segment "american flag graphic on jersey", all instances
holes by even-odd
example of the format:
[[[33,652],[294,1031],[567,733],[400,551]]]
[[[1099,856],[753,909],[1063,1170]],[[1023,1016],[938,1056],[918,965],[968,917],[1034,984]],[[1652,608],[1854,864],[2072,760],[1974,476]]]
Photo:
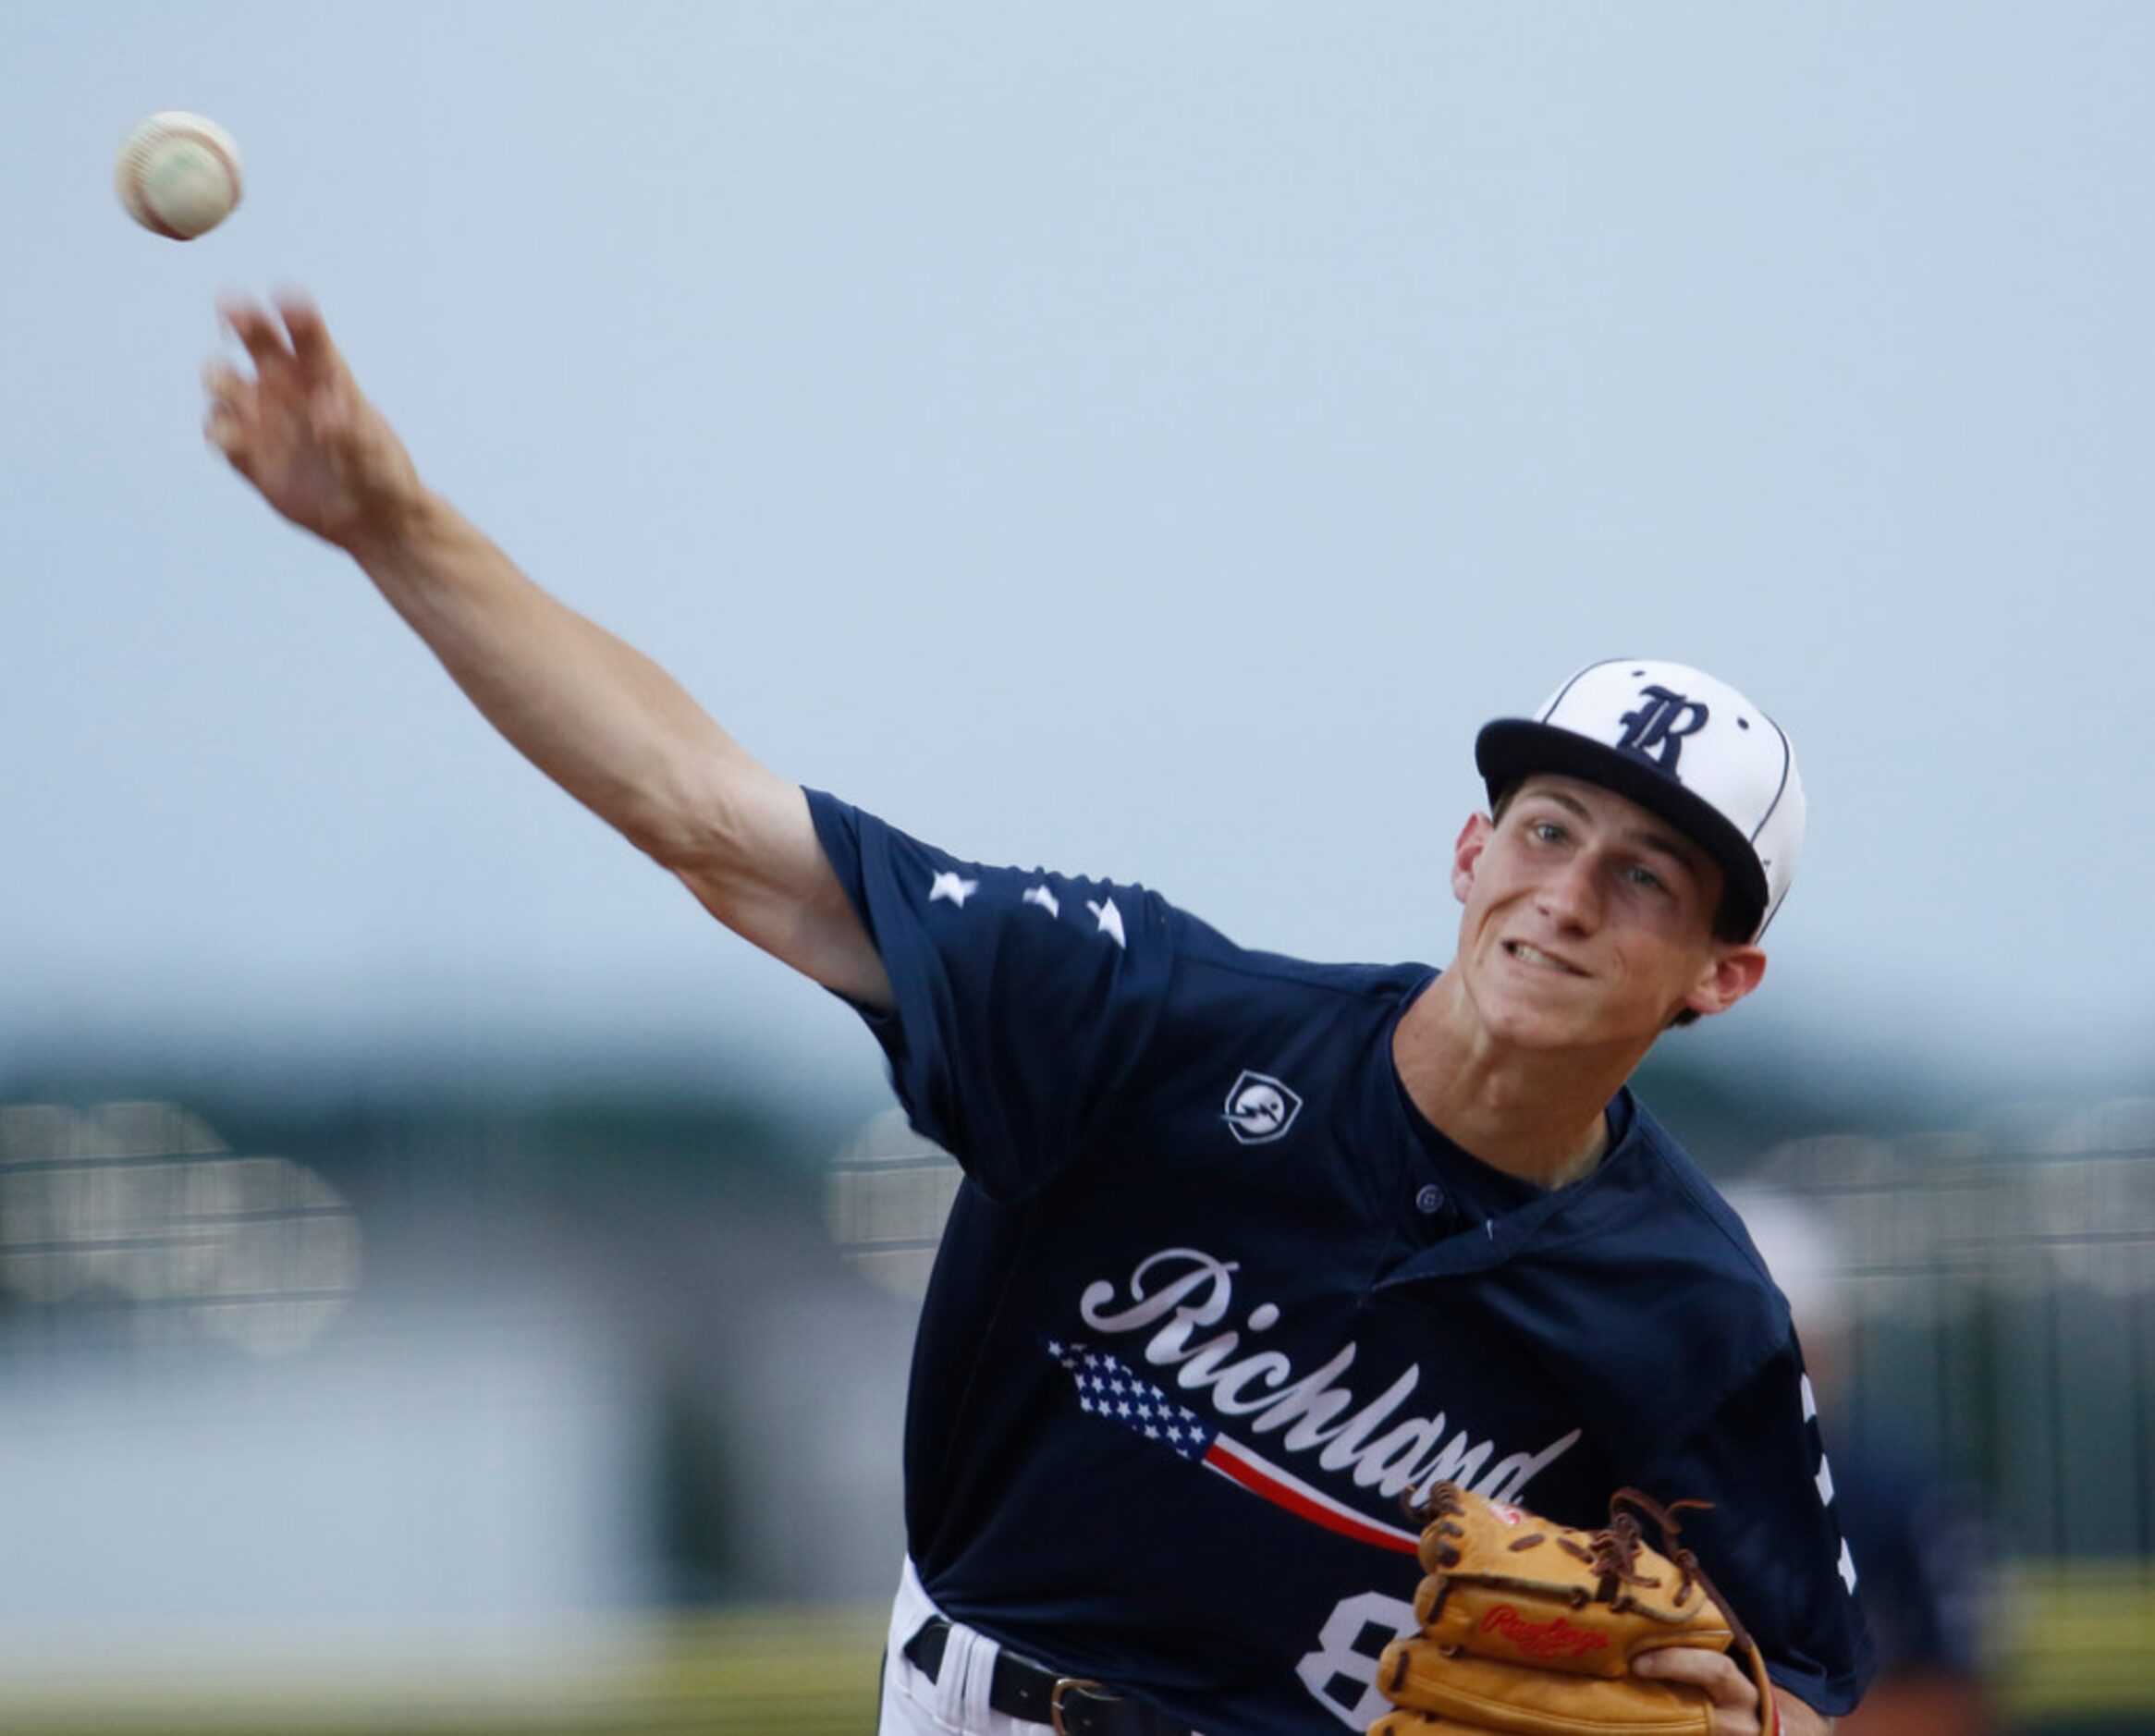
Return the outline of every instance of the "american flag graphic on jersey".
[[[1047,1352],[1073,1375],[1081,1410],[1125,1427],[1305,1521],[1379,1547],[1414,1554],[1419,1542],[1415,1534],[1366,1518],[1271,1463],[1136,1374],[1113,1355],[1078,1341],[1048,1340]]]

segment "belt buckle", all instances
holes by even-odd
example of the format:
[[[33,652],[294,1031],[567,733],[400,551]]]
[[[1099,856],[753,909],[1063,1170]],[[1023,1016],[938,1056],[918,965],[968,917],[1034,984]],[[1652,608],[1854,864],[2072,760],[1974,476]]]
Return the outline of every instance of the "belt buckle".
[[[1055,1736],[1070,1736],[1063,1720],[1063,1698],[1067,1690],[1103,1690],[1103,1684],[1095,1680],[1063,1677],[1058,1677],[1049,1694],[1050,1727]]]

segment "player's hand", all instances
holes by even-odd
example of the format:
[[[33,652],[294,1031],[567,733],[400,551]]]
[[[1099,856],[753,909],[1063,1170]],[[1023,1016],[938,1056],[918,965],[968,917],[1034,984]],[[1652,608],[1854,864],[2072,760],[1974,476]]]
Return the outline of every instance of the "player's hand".
[[[219,310],[227,331],[245,348],[253,367],[251,380],[220,357],[206,364],[202,380],[209,400],[204,434],[275,510],[296,524],[348,549],[373,535],[388,534],[424,497],[408,452],[387,422],[361,395],[315,307],[297,297],[281,299],[274,312],[248,300],[227,300]]]
[[[1757,1688],[1749,1673],[1730,1655],[1700,1648],[1673,1646],[1643,1655],[1633,1667],[1635,1674],[1659,1680],[1687,1681],[1704,1690],[1714,1706],[1712,1730],[1715,1736],[1760,1736],[1763,1727]],[[1777,1689],[1774,1695],[1781,1736],[1830,1736],[1833,1724],[1806,1705]]]

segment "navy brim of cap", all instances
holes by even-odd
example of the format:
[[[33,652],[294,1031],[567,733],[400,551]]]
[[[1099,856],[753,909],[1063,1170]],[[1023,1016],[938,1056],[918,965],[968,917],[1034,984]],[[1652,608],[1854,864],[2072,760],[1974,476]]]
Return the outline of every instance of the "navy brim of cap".
[[[1567,729],[1525,719],[1499,719],[1484,727],[1475,740],[1475,761],[1494,804],[1513,782],[1535,772],[1570,776],[1610,789],[1671,823],[1718,862],[1732,889],[1743,899],[1748,932],[1756,934],[1768,899],[1766,876],[1749,839],[1720,812],[1647,759],[1625,752]]]

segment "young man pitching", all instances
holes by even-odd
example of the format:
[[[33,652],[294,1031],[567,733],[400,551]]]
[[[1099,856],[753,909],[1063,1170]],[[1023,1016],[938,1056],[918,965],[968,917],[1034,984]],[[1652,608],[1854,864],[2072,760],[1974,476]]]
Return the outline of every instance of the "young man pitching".
[[[1868,1660],[1788,1311],[1734,1217],[1624,1083],[1665,1028],[1730,1009],[1761,981],[1760,935],[1789,886],[1803,830],[1803,798],[1786,738],[1738,692],[1691,667],[1613,660],[1577,674],[1536,715],[1491,724],[1475,748],[1493,804],[1460,831],[1449,874],[1463,912],[1452,965],[1318,965],[1245,949],[1140,886],[987,865],[940,850],[758,765],[654,664],[541,591],[420,480],[395,434],[361,396],[312,309],[228,308],[253,372],[210,367],[208,435],[279,513],[349,551],[488,718],[540,768],[679,877],[723,923],[857,1007],[882,1046],[911,1119],[967,1170],[921,1318],[905,1444],[908,1550],[886,1665],[881,1730],[1001,1736],[1291,1736],[1363,1728],[1386,1711],[1374,1661],[1388,1639],[1414,1630],[1415,1539],[1401,1504],[1442,1481],[1591,1527],[1620,1487],[1716,1503],[1684,1529],[1769,1660],[1782,1730],[1814,1733],[1855,1702]],[[1636,1668],[1697,1684],[1718,1736],[1757,1733],[1771,1714],[1741,1668],[1720,1654],[1661,1652]]]

